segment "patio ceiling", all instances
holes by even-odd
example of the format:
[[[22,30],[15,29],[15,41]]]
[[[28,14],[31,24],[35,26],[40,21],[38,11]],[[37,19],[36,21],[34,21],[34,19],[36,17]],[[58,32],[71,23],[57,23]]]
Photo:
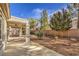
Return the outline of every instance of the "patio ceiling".
[[[0,3],[0,10],[1,8],[7,20],[8,19],[10,18],[10,8],[9,3]]]
[[[13,21],[8,21],[7,24],[7,26],[16,27],[20,27],[18,28],[22,27],[25,28],[26,26],[26,24],[24,23]]]

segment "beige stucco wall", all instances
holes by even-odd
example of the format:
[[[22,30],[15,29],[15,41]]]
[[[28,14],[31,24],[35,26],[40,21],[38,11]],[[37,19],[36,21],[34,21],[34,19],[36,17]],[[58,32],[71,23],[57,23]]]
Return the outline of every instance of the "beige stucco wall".
[[[5,48],[5,41],[7,40],[7,36],[6,25],[7,27],[6,23],[6,19],[4,13],[2,11],[1,23],[1,39],[0,39],[2,43],[1,45],[4,46],[0,48],[2,50],[0,50],[2,53],[0,53],[0,55],[2,55],[3,51]]]
[[[72,28],[70,29],[78,29],[77,26],[77,20],[78,22],[77,17],[74,17],[72,20]]]

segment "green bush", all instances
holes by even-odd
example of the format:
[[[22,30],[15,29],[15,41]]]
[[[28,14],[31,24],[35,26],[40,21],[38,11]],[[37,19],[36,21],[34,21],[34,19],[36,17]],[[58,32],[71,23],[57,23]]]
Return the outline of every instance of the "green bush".
[[[41,38],[43,35],[44,34],[40,31],[35,32],[35,35],[38,36],[39,39],[41,39]]]

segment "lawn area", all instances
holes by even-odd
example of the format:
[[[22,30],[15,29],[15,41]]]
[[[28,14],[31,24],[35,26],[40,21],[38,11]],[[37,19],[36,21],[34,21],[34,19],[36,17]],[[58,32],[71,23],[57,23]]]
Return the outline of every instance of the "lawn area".
[[[45,37],[41,40],[40,40],[36,37],[32,36],[31,39],[33,42],[36,42],[46,47],[59,53],[67,56],[75,56],[73,55],[78,56],[79,54],[79,40],[75,40],[74,38],[68,38],[70,39],[66,38],[59,38],[57,39]],[[78,38],[77,37],[77,39],[78,39]]]

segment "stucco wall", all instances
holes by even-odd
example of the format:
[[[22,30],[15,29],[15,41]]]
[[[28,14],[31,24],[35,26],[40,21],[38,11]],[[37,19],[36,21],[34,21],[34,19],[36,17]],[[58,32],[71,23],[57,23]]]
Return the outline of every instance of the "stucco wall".
[[[78,22],[77,18],[78,17],[72,19],[72,28],[70,29],[78,29],[77,26],[77,20]]]

